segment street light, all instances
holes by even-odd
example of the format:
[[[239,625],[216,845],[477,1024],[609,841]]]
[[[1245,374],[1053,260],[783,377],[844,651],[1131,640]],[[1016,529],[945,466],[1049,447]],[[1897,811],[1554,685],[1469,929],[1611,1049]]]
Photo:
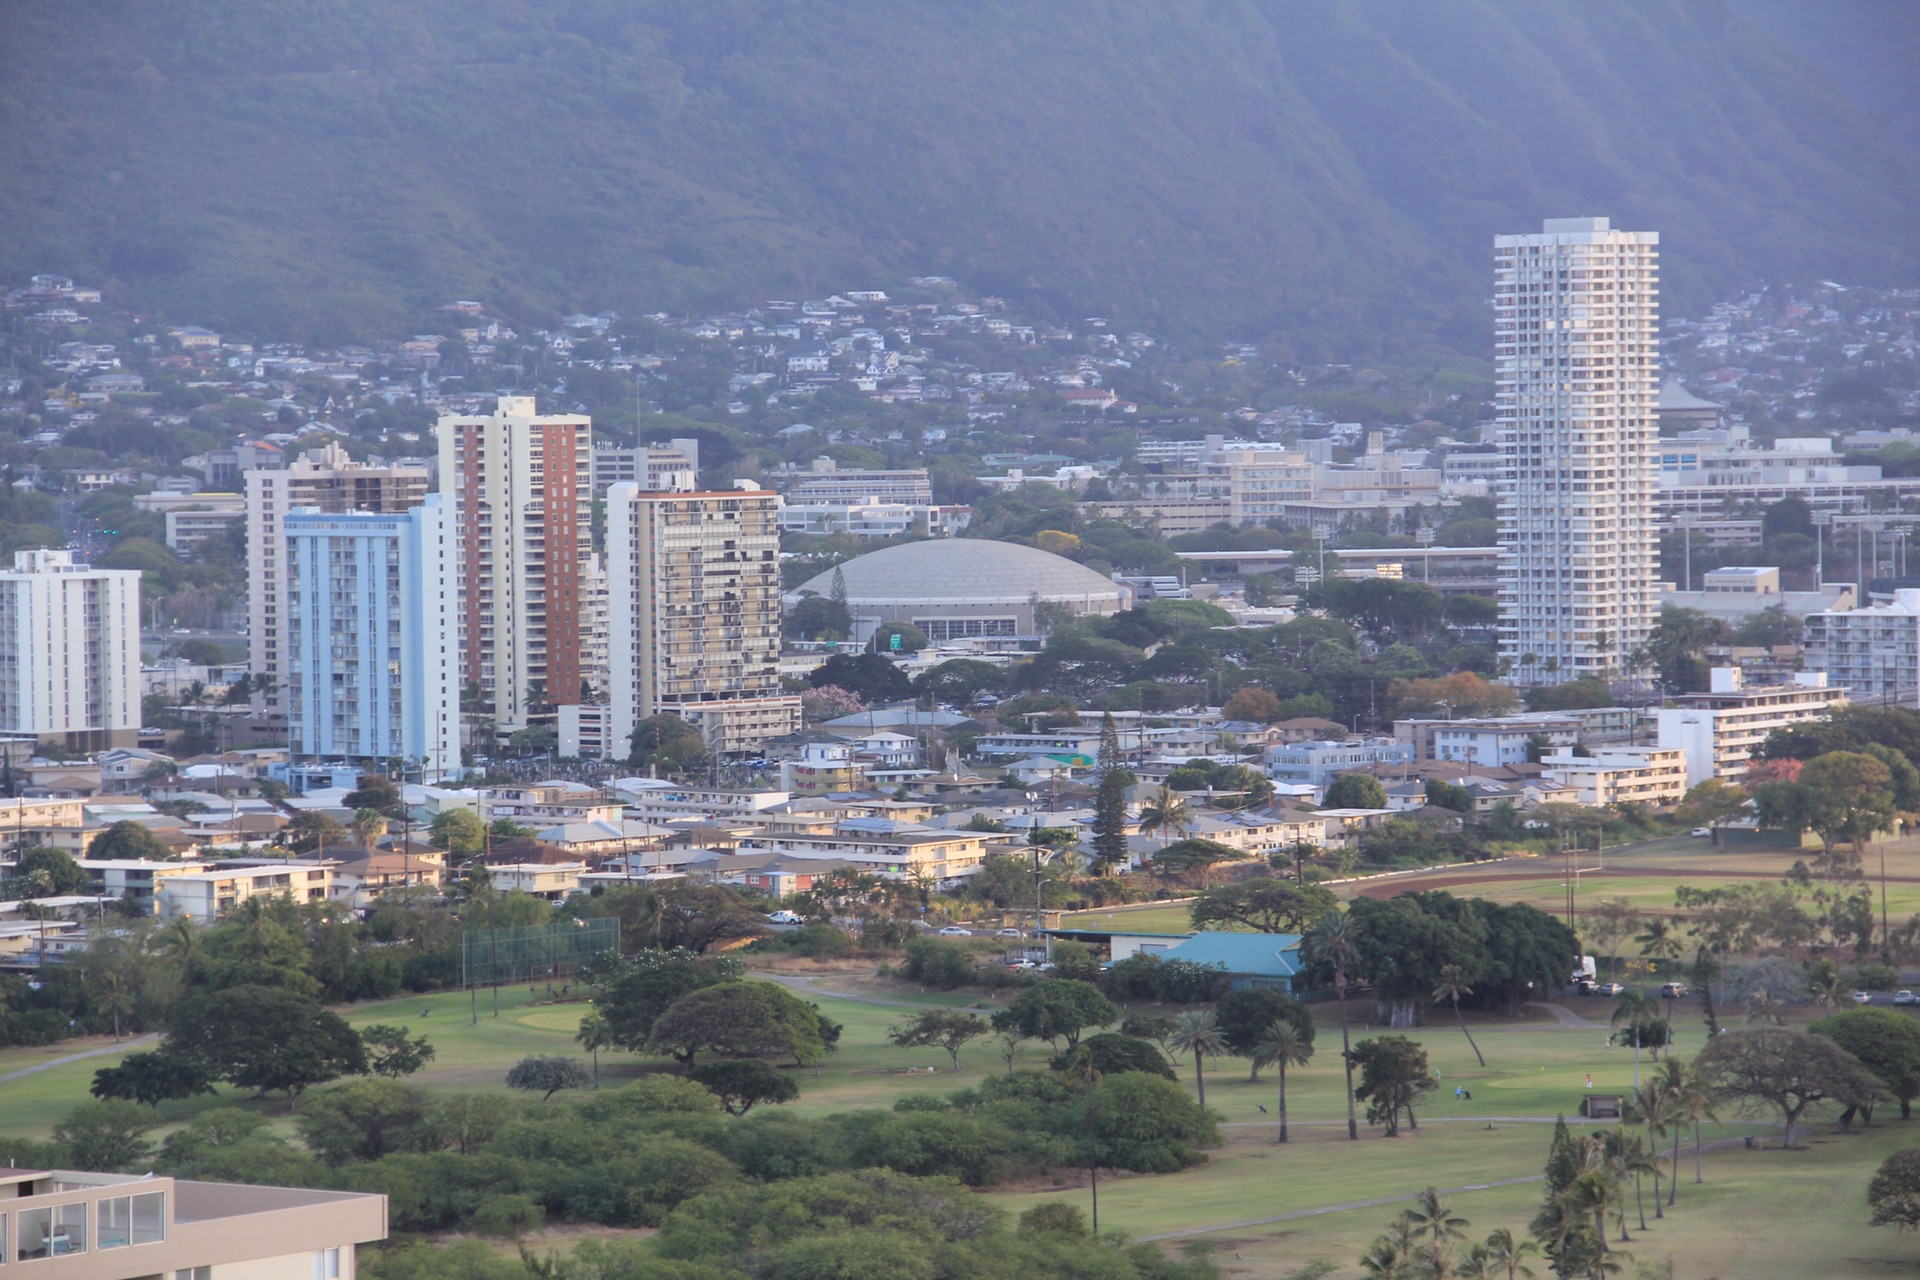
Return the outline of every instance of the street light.
[[[1328,523],[1316,523],[1313,528],[1313,534],[1319,546],[1319,576],[1323,581],[1325,577],[1325,543],[1333,537],[1335,531],[1333,526]]]
[[[1423,550],[1423,582],[1430,582],[1430,549],[1436,540],[1437,534],[1436,530],[1430,524],[1423,524],[1417,529],[1416,538]]]
[[[1813,513],[1812,519],[1816,529],[1816,573],[1814,587],[1817,592],[1824,587],[1824,548],[1829,527],[1833,524],[1834,512],[1821,510]]]

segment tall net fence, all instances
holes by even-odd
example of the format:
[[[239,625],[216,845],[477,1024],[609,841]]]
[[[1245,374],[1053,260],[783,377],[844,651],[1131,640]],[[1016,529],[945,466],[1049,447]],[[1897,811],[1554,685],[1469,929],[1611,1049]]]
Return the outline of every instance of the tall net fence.
[[[478,987],[569,977],[584,962],[609,950],[619,952],[621,922],[616,918],[564,921],[548,925],[467,931],[461,938],[461,974],[464,987]]]

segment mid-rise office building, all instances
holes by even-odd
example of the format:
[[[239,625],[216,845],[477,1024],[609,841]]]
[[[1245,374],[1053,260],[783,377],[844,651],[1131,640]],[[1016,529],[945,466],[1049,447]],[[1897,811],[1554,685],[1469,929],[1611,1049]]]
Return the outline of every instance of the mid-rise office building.
[[[431,478],[428,466],[416,464],[369,466],[355,462],[338,443],[308,451],[284,469],[257,467],[245,471],[250,670],[263,688],[255,689],[255,712],[274,717],[285,715],[286,654],[284,629],[286,625],[284,520],[295,508],[313,508],[326,513],[363,512],[389,515],[403,513],[420,505],[427,495]]]
[[[1555,683],[1618,668],[1645,640],[1656,617],[1655,414],[1659,382],[1657,233],[1613,230],[1606,218],[1547,219],[1540,234],[1496,236],[1496,423],[1505,463],[1500,484],[1500,652],[1512,680],[1524,684]]]
[[[403,761],[430,784],[460,770],[460,720],[454,639],[455,586],[448,562],[441,495],[429,495],[423,504],[402,514],[326,513],[314,508],[296,509],[282,521],[286,555],[286,693],[290,751],[297,760]]]
[[[686,492],[696,490],[699,465],[699,442],[697,438],[675,438],[669,441],[636,446],[595,443],[591,455],[593,492],[597,498],[603,495],[615,483],[635,483],[648,490]]]
[[[74,562],[71,552],[63,550],[16,551],[12,570],[0,571],[0,734],[36,737],[40,742],[88,751],[135,746],[141,722],[139,571],[95,568]]]
[[[840,469],[828,456],[814,459],[809,471],[803,473],[789,485],[786,497],[795,504],[853,505],[871,502],[889,502],[915,506],[928,506],[934,502],[929,473],[925,468],[888,470],[870,469]]]
[[[737,490],[686,494],[648,493],[633,485],[616,485],[609,491],[607,532],[610,635],[611,711],[608,738],[618,753],[640,720],[670,711],[701,727],[711,751],[735,755],[799,727],[799,699],[781,692],[778,664],[782,604],[779,565],[779,495],[743,481]]]
[[[501,737],[524,728],[554,705],[579,702],[585,634],[581,596],[590,554],[591,422],[585,415],[539,415],[533,396],[501,396],[491,416],[443,416],[438,424],[440,486],[448,501],[449,563],[455,567],[459,591],[458,636],[461,658],[460,681],[479,689],[483,711]]]

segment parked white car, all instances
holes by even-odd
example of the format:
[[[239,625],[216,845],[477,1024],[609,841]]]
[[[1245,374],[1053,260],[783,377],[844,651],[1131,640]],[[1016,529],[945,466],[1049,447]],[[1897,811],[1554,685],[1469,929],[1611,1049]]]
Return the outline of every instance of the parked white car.
[[[974,935],[971,930],[957,926],[947,926],[938,930],[938,935],[944,937],[970,937]]]

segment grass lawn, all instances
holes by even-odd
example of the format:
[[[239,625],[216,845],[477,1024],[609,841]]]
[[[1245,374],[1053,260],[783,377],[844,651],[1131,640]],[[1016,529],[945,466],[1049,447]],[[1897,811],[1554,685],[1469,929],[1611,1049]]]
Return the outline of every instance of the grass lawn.
[[[1209,1063],[1205,1096],[1225,1124],[1226,1142],[1203,1167],[1176,1175],[1102,1179],[1102,1226],[1136,1236],[1184,1233],[1168,1247],[1209,1246],[1228,1276],[1273,1276],[1316,1256],[1337,1260],[1353,1276],[1359,1252],[1399,1210],[1397,1204],[1312,1213],[1357,1201],[1409,1196],[1425,1185],[1480,1188],[1452,1196],[1480,1236],[1497,1225],[1523,1229],[1538,1199],[1539,1185],[1488,1186],[1540,1173],[1554,1114],[1575,1117],[1586,1091],[1627,1092],[1635,1074],[1632,1051],[1606,1047],[1607,1028],[1493,1019],[1469,1023],[1488,1064],[1481,1066],[1458,1026],[1444,1017],[1408,1033],[1426,1046],[1442,1086],[1421,1110],[1421,1130],[1389,1141],[1362,1123],[1362,1142],[1347,1142],[1337,1006],[1320,1004],[1315,1060],[1288,1074],[1292,1144],[1274,1144],[1277,1084],[1271,1070],[1251,1084],[1244,1059]],[[1691,1150],[1683,1152],[1679,1211],[1634,1247],[1645,1261],[1674,1256],[1680,1276],[1881,1276],[1896,1259],[1915,1256],[1910,1240],[1865,1229],[1864,1185],[1888,1150],[1920,1142],[1920,1127],[1892,1121],[1851,1139],[1816,1125],[1803,1152],[1735,1149],[1707,1154],[1707,1186],[1691,1185]],[[794,1071],[802,1093],[794,1108],[807,1114],[891,1105],[903,1096],[947,1094],[1007,1068],[985,1039],[967,1046],[956,1073],[941,1050],[893,1049],[884,1035],[912,1010],[871,1000],[1003,1008],[1007,998],[925,994],[860,975],[828,973],[816,982],[866,999],[806,993],[845,1028],[840,1050],[819,1067]],[[506,1068],[526,1053],[582,1054],[572,1037],[587,1006],[507,987],[494,1018],[492,993],[481,993],[477,1024],[469,1000],[450,993],[364,1005],[345,1011],[350,1023],[403,1023],[433,1041],[438,1057],[411,1081],[433,1091],[505,1091]],[[85,1092],[93,1071],[115,1059],[105,1055],[40,1071],[0,1087],[0,1132],[44,1136]],[[1054,1184],[991,1193],[1010,1212],[1061,1197],[1084,1207],[1087,1194],[1081,1174],[1067,1169]],[[259,1105],[289,1127],[282,1099],[259,1103],[228,1090],[223,1097],[168,1103],[162,1113],[172,1125],[211,1105]],[[603,1052],[602,1088],[670,1064]],[[1697,1004],[1679,1007],[1678,1048],[1689,1057],[1705,1039]],[[102,1045],[90,1040],[51,1051],[15,1050],[0,1056],[0,1071]],[[1768,1133],[1766,1126],[1731,1117],[1707,1137]],[[1017,1060],[1020,1069],[1041,1066],[1049,1051],[1033,1044]],[[1353,1039],[1382,1034],[1358,1022],[1371,1007],[1355,1001]],[[1611,1002],[1571,1006],[1602,1022]],[[1194,1089],[1192,1061],[1175,1064],[1183,1087]],[[1306,1214],[1277,1224],[1231,1225],[1281,1214]],[[1472,1091],[1471,1101],[1454,1098],[1456,1086]]]

